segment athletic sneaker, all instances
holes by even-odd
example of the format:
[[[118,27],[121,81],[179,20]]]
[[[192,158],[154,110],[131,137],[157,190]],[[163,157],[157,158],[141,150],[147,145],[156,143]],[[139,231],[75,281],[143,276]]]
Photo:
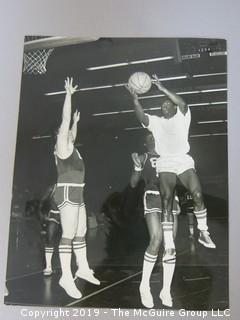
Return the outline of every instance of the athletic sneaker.
[[[50,268],[45,268],[43,271],[44,276],[48,276],[52,275],[53,271],[52,272],[52,268],[48,267]]]
[[[94,276],[94,271],[91,269],[85,271],[78,269],[75,275],[74,281],[75,280],[77,279],[75,278],[80,278],[85,280],[96,285],[100,285],[100,281]]]
[[[160,293],[159,297],[161,300],[163,305],[170,307],[172,307],[173,304],[171,294],[168,292],[164,292],[163,289]]]
[[[208,248],[216,248],[216,246],[212,240],[211,239],[208,231],[200,231],[198,241],[203,245]]]
[[[73,279],[64,279],[62,276],[59,281],[59,285],[64,289],[69,296],[75,299],[80,299],[82,296],[81,292],[79,291],[74,282]]]
[[[151,291],[149,286],[144,286],[146,287],[140,286],[139,290],[142,304],[145,306],[145,307],[150,309],[154,307],[153,297],[152,296]]]

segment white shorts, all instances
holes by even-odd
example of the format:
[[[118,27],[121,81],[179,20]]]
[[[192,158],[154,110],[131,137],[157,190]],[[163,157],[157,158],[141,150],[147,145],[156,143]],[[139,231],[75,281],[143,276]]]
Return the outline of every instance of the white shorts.
[[[190,169],[195,169],[195,166],[193,158],[187,154],[183,154],[185,155],[169,156],[162,156],[157,159],[156,165],[156,169],[157,173],[166,172],[174,173],[177,175],[179,175]]]

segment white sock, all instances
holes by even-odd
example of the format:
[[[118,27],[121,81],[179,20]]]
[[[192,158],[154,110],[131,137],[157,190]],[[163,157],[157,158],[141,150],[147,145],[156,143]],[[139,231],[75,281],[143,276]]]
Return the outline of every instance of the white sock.
[[[174,254],[171,259],[165,260],[164,259],[164,255],[163,258],[162,262],[163,268],[163,286],[162,290],[163,292],[168,294],[171,295],[170,291],[171,289],[171,285],[174,273],[176,261],[176,258]]]
[[[197,228],[201,231],[206,231],[208,230],[207,221],[207,209],[203,209],[205,210],[198,211],[194,211],[195,216],[197,220]]]
[[[62,277],[68,279],[73,279],[72,275],[71,266],[72,248],[72,246],[70,245],[59,245],[59,255],[61,264],[62,272]]]
[[[52,257],[54,250],[54,248],[52,247],[45,247],[45,255],[46,265],[46,269],[51,269],[52,267],[51,260],[52,262]]]
[[[173,222],[162,222],[163,229],[164,241],[164,248],[167,249],[173,248],[174,249],[175,247],[173,235]]]
[[[81,241],[75,241],[74,239],[73,244],[73,250],[75,254],[76,258],[77,266],[84,270],[88,270],[90,269],[88,264],[87,257],[86,246],[86,242],[85,240]]]
[[[71,245],[59,245],[59,253],[62,271],[62,276],[59,281],[59,285],[65,290],[67,294],[73,298],[78,299],[80,299],[82,296],[81,292],[77,288],[72,275],[71,268],[72,247]]]
[[[157,259],[158,255],[152,255],[150,254],[146,251],[144,256],[143,269],[142,275],[141,286],[150,286],[150,279],[152,272],[153,269]]]

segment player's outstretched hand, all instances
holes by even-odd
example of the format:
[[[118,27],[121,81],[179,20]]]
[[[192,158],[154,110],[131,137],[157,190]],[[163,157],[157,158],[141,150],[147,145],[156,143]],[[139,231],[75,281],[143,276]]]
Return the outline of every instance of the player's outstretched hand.
[[[125,87],[131,95],[133,98],[134,99],[138,99],[138,95],[137,94],[129,85],[125,85]]]
[[[66,77],[68,78],[65,81],[65,89],[67,93],[72,95],[73,94],[75,93],[78,87],[77,85],[75,86],[73,86],[73,78]]]
[[[76,110],[73,116],[73,120],[75,124],[76,123],[79,122],[80,118],[80,112],[77,110]]]

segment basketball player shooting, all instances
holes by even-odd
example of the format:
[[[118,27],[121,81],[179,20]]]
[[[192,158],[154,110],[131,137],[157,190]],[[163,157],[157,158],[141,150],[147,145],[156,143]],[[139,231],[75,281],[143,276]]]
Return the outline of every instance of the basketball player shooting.
[[[77,86],[73,86],[73,79],[66,78],[65,85],[66,94],[62,114],[62,121],[57,136],[57,141],[55,147],[55,156],[58,175],[57,183],[54,195],[54,199],[59,209],[62,228],[62,237],[59,246],[59,253],[62,271],[62,276],[59,282],[60,286],[65,290],[67,294],[73,298],[78,299],[83,296],[76,286],[72,275],[71,268],[72,247],[75,254],[78,268],[75,276],[86,280],[94,284],[99,285],[99,280],[95,278],[93,272],[89,267],[87,259],[85,237],[87,229],[87,218],[83,195],[85,171],[83,159],[78,151],[74,146],[77,133],[77,125],[80,119],[80,114],[77,110],[73,116],[73,123],[70,129],[72,108],[71,107],[71,96],[77,91]]]
[[[163,212],[166,217],[171,221],[172,213],[172,207],[177,177],[183,185],[191,194],[194,205],[194,214],[197,220],[197,227],[199,231],[199,236],[198,241],[207,248],[217,248],[211,239],[208,231],[207,218],[207,210],[204,203],[200,182],[195,170],[193,158],[188,154],[190,147],[188,140],[189,130],[191,119],[190,109],[181,97],[164,87],[155,74],[151,82],[162,92],[164,93],[167,98],[161,105],[161,114],[157,115],[149,115],[145,113],[138,99],[137,93],[128,84],[127,88],[133,99],[136,117],[144,127],[151,131],[154,137],[156,152],[161,156],[157,159],[156,166],[157,173],[159,176],[159,183],[162,200]],[[165,244],[167,248],[175,248],[173,237],[169,237],[168,243]]]
[[[142,277],[139,289],[142,304],[148,308],[153,308],[154,304],[150,286],[150,278],[159,253],[160,246],[162,241],[162,237],[164,237],[164,243],[173,232],[171,223],[162,220],[161,214],[162,212],[162,203],[159,190],[159,180],[156,175],[156,163],[159,156],[155,150],[155,142],[152,133],[148,133],[145,139],[145,145],[147,152],[141,155],[134,153],[132,155],[134,165],[134,169],[131,176],[130,184],[132,188],[135,188],[140,180],[143,179],[145,184],[144,191],[144,215],[148,230],[150,239],[149,244],[145,252],[143,266]],[[176,263],[175,252],[165,252],[162,258],[163,272],[163,286],[159,296],[162,301],[162,304],[172,308],[171,285]],[[177,216],[180,212],[180,208],[175,198],[174,200],[173,208],[174,220],[174,237],[176,236],[177,220]]]

